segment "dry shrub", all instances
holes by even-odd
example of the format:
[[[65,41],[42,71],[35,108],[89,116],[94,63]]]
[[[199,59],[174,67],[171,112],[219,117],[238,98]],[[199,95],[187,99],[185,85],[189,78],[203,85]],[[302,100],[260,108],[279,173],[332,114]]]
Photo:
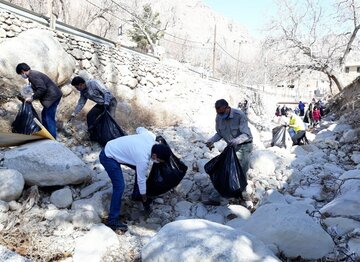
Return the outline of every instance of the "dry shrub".
[[[138,126],[149,127],[153,126],[160,127],[164,127],[177,124],[179,123],[179,117],[176,116],[169,113],[165,110],[157,107],[151,108],[141,105],[135,97],[134,99],[130,100],[129,103],[130,110],[128,112],[124,112],[119,110],[116,115],[116,118],[120,126],[129,133],[132,133]]]
[[[71,250],[67,251],[62,250],[62,246],[58,247],[55,243],[53,235],[54,235],[54,228],[45,226],[42,222],[44,221],[43,212],[33,212],[32,208],[36,206],[38,210],[38,202],[40,197],[40,193],[35,185],[23,193],[22,206],[19,210],[8,212],[6,221],[4,221],[4,228],[0,232],[0,244],[12,251],[33,261],[45,262],[52,261],[59,261],[65,258],[72,256]]]

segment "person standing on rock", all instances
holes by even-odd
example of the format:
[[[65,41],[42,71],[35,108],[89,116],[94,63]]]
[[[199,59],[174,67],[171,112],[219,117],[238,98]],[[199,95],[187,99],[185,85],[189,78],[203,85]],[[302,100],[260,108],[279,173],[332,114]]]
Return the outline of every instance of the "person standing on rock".
[[[44,126],[55,139],[56,137],[56,114],[57,108],[62,96],[62,92],[58,86],[48,76],[41,72],[33,70],[25,63],[19,63],[16,67],[16,73],[20,75],[25,79],[28,79],[29,82],[33,91],[33,95],[25,99],[25,101],[30,103],[34,100],[39,100],[43,107],[41,114],[42,119],[42,123]]]
[[[298,106],[298,107],[300,111],[299,116],[304,116],[305,104],[301,101],[299,101]]]
[[[314,128],[318,126],[316,125],[319,125],[321,118],[321,112],[318,106],[314,106],[314,108],[312,114],[313,122],[313,126]]]
[[[206,146],[210,149],[212,149],[214,143],[222,139],[224,139],[228,145],[234,146],[243,171],[245,176],[249,168],[249,158],[252,151],[253,146],[252,139],[252,135],[250,129],[248,125],[248,120],[246,115],[240,110],[230,107],[228,103],[225,99],[221,99],[216,101],[215,106],[216,113],[217,113],[215,120],[216,124],[215,128],[217,133],[206,142]],[[210,196],[208,201],[202,202],[206,205],[220,205],[220,195],[215,189]],[[246,197],[244,191],[242,196]]]
[[[106,144],[105,148],[101,151],[99,156],[100,162],[104,167],[113,184],[113,189],[107,225],[114,230],[118,230],[127,231],[127,225],[119,221],[121,206],[121,201],[125,186],[121,165],[125,165],[135,170],[135,176],[134,189],[132,195],[132,200],[142,200],[146,214],[151,212],[150,205],[151,200],[146,197],[146,178],[148,166],[151,161],[158,163],[162,163],[169,160],[171,153],[170,148],[164,144],[156,144],[156,135],[141,126],[136,129],[136,134],[132,135],[123,136],[110,141]]]
[[[71,85],[75,87],[80,93],[80,97],[74,111],[71,115],[71,119],[75,117],[82,109],[86,103],[88,99],[89,99],[97,103],[95,107],[103,109],[103,107],[107,108],[111,116],[114,118],[117,104],[117,100],[112,94],[105,86],[104,84],[97,80],[89,80],[85,81],[81,76],[77,76],[72,79]]]

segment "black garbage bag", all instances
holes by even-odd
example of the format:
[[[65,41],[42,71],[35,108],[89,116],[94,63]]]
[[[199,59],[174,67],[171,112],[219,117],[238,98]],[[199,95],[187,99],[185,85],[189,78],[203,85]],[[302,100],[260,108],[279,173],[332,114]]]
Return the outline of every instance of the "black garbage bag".
[[[147,185],[147,196],[157,196],[163,194],[167,192],[178,185],[185,175],[188,168],[182,161],[171,152],[171,155],[169,161],[162,163],[154,163],[152,167],[148,178],[146,183]],[[161,143],[168,145],[166,141],[163,137],[159,136],[156,140]]]
[[[204,167],[207,174],[209,175],[214,187],[219,193],[222,197],[241,197],[241,192],[246,189],[247,183],[246,177],[242,170],[240,163],[236,155],[235,150],[233,146],[227,146],[221,154],[212,159],[206,163]]]
[[[87,123],[88,129],[92,126],[97,118],[103,113],[105,109],[103,105],[96,104],[88,113],[87,116]]]
[[[305,123],[309,123],[309,116],[308,118],[309,114],[309,110],[307,110],[304,117],[303,122]]]
[[[15,133],[25,134],[29,135],[38,132],[41,128],[35,123],[34,118],[36,118],[40,121],[39,117],[36,111],[32,105],[32,104],[27,102],[23,102],[21,107],[18,113],[17,114],[15,119],[11,126],[12,126],[12,132]]]
[[[90,117],[88,113],[87,119],[88,125],[88,129],[90,136],[91,141],[97,141],[101,146],[105,146],[107,142],[113,139],[127,135],[116,122],[105,108],[103,109],[102,113],[95,118],[95,113],[98,113],[98,108],[94,109]]]
[[[277,127],[276,127],[272,129],[272,139],[271,146],[277,146],[281,148],[283,147],[286,148],[286,126],[282,125]]]

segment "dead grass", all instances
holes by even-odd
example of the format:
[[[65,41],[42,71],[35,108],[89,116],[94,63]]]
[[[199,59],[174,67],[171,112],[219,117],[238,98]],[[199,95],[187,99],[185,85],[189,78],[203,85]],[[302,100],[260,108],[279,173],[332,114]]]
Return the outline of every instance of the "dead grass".
[[[58,261],[73,255],[69,252],[65,252],[53,246],[53,239],[49,236],[53,236],[53,230],[49,227],[44,226],[42,222],[44,219],[42,213],[34,213],[30,210],[34,207],[38,205],[39,197],[40,197],[39,192],[35,185],[24,193],[25,198],[22,201],[22,208],[16,211],[8,212],[8,217],[5,223],[4,229],[0,231],[0,244],[12,251],[33,261]]]
[[[125,129],[128,133],[132,133],[137,127],[142,126],[147,128],[153,126],[160,127],[164,127],[172,125],[176,125],[180,122],[180,118],[174,115],[168,113],[166,110],[157,108],[149,108],[144,106],[140,104],[136,98],[133,98],[129,103],[130,108],[129,112],[125,112],[118,110],[116,114],[116,119],[121,128]]]

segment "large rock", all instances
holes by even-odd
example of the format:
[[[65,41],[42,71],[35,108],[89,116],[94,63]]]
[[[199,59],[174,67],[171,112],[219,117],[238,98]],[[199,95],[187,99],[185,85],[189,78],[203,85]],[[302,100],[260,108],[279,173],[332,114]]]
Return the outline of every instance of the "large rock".
[[[63,189],[62,189],[55,191],[51,194],[50,201],[52,203],[58,208],[65,208],[69,207],[72,203],[73,201],[72,192],[69,188],[65,188]]]
[[[118,248],[119,244],[120,244],[116,233],[109,228],[102,224],[98,224],[93,226],[88,233],[83,236],[76,239],[76,244],[73,257],[73,262],[94,261],[102,261],[102,259],[110,250],[114,248]]]
[[[277,158],[275,154],[273,152],[265,150],[257,150],[259,151],[255,151],[251,154],[250,163],[250,167],[255,170],[255,172],[265,176],[274,174],[276,167],[277,162]]]
[[[25,183],[22,174],[17,171],[18,170],[8,169],[9,170],[0,169],[0,200],[8,201],[16,200],[21,196],[24,186]]]
[[[285,256],[290,258],[300,256],[304,259],[319,259],[326,255],[333,250],[334,244],[332,239],[323,229],[320,225],[313,220],[310,216],[305,213],[309,206],[298,204],[287,205],[289,204],[266,204],[258,208],[249,219],[244,221],[241,225],[241,229],[252,234],[260,239],[266,244],[271,245],[275,244],[278,248]]]
[[[240,230],[236,230],[231,227],[200,219],[190,219],[172,222],[166,225],[142,248],[142,261],[146,262],[159,261],[180,261],[184,262],[207,261],[245,261],[249,262],[254,261],[279,261],[269,249],[260,241],[249,234]]]
[[[17,76],[15,69],[18,63],[24,62],[28,64],[32,69],[40,71],[46,74],[55,82],[59,85],[61,85],[68,81],[73,73],[75,68],[75,60],[68,54],[64,50],[58,41],[53,37],[52,32],[46,30],[34,29],[30,29],[13,38],[7,39],[0,43],[0,76],[0,87],[2,96],[7,97],[12,96],[20,91],[13,87],[22,87],[26,82],[18,74]]]
[[[360,206],[359,191],[350,191],[338,196],[333,200],[320,209],[320,212],[327,215],[327,216],[338,217],[336,216],[344,217],[348,217],[353,218],[360,219]],[[359,186],[360,182],[356,184]]]
[[[71,209],[76,210],[85,210],[92,211],[96,212],[99,216],[103,218],[107,216],[110,204],[110,201],[112,193],[112,188],[110,188],[105,190],[97,192],[90,198],[88,199],[80,199],[73,202],[72,205]]]
[[[92,171],[86,166],[84,162],[71,151],[60,143],[50,140],[44,140],[37,142],[29,143],[6,151],[4,158],[4,166],[8,168],[17,170],[22,173],[26,184],[30,185],[47,186],[51,186],[75,184],[80,184],[88,179]]]

